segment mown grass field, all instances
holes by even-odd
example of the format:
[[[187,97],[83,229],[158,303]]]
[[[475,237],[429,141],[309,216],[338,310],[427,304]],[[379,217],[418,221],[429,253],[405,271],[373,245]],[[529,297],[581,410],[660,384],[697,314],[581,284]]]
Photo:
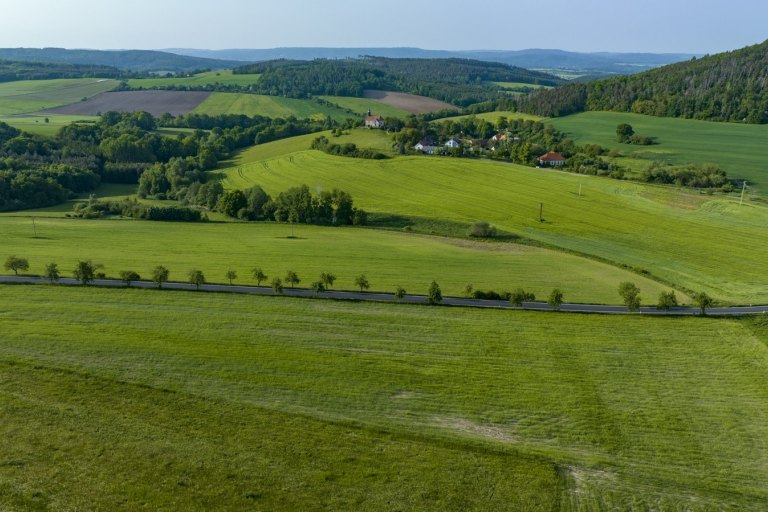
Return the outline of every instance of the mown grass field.
[[[0,431],[0,504],[9,508],[172,509],[304,508],[342,510],[763,510],[768,496],[768,409],[766,323],[759,320],[622,317],[496,311],[147,290],[111,290],[46,286],[1,286],[0,296],[3,342],[0,348]]]
[[[269,117],[280,117],[285,118],[291,116],[302,118],[322,117],[329,116],[336,120],[342,121],[353,116],[344,110],[319,104],[310,100],[304,100],[251,94],[231,93],[214,93],[195,109],[193,113],[214,115],[225,114],[241,114],[251,116],[259,115]]]
[[[388,117],[405,118],[411,114],[408,112],[380,102],[374,99],[348,97],[334,96],[321,96],[320,98],[335,104],[345,109],[351,110],[359,117],[366,115],[370,107],[373,115],[380,115],[383,117]]]
[[[75,116],[59,115],[29,114],[31,115],[0,116],[0,121],[26,132],[47,136],[54,136],[63,127],[76,122],[96,122],[99,118],[95,116]]]
[[[411,293],[425,294],[432,280],[437,280],[445,295],[462,296],[468,282],[478,289],[503,291],[523,287],[545,301],[552,288],[561,287],[568,301],[618,303],[617,286],[623,280],[633,280],[653,302],[665,287],[653,281],[612,266],[554,251],[510,244],[481,243],[397,232],[366,229],[234,223],[188,224],[135,221],[36,218],[34,227],[30,218],[1,217],[0,230],[3,234],[2,260],[13,254],[29,259],[31,273],[42,273],[47,262],[56,261],[64,275],[70,275],[78,259],[89,259],[105,265],[106,274],[118,278],[120,270],[135,270],[147,280],[156,264],[170,268],[172,280],[185,281],[191,268],[202,269],[208,281],[226,283],[226,271],[233,268],[239,275],[236,284],[255,284],[251,276],[253,267],[261,267],[268,276],[284,278],[288,270],[296,271],[302,281],[299,286],[307,288],[325,272],[332,272],[338,277],[333,289],[356,290],[354,279],[361,274],[367,275],[372,291],[392,292],[400,285]]]
[[[94,79],[59,79],[55,80],[38,80],[9,82],[0,84],[0,115],[12,115],[29,113],[73,103],[113,89],[117,84],[116,80]]]
[[[434,157],[400,157],[384,161],[371,161],[331,156],[315,151],[301,151],[303,143],[293,145],[295,153],[276,156],[292,147],[290,141],[281,141],[279,151],[267,144],[242,152],[223,173],[227,188],[244,188],[259,184],[273,194],[304,182],[314,189],[340,188],[350,192],[358,205],[370,212],[403,217],[403,225],[412,217],[468,223],[482,219],[509,233],[648,271],[675,284],[695,291],[702,290],[727,303],[760,303],[768,301],[765,277],[768,273],[768,241],[764,236],[768,218],[768,208],[752,204],[738,205],[738,198],[704,195],[668,188],[550,171],[494,162]],[[544,222],[539,222],[539,212],[543,202]]]
[[[768,175],[765,164],[765,149],[768,138],[768,126],[713,122],[646,116],[636,114],[605,112],[589,112],[571,116],[549,120],[556,128],[568,133],[578,144],[595,143],[607,148],[616,149],[633,159],[652,160],[659,160],[678,164],[689,163],[715,163],[725,170],[730,178],[750,181],[751,193],[768,194]],[[619,123],[630,123],[636,133],[657,138],[658,144],[649,146],[636,146],[617,143],[616,128]]]
[[[220,84],[225,85],[248,86],[258,82],[260,75],[256,74],[234,75],[231,70],[219,70],[200,73],[190,77],[176,78],[152,78],[134,79],[128,80],[128,85],[133,88],[148,88],[173,86],[186,87],[196,87]]]

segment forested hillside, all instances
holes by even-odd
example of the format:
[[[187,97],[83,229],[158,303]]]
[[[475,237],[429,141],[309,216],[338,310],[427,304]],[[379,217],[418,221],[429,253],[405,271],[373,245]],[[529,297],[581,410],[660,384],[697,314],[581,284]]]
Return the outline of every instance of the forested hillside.
[[[761,44],[734,51],[692,60],[667,66],[636,75],[620,77],[583,84],[570,84],[560,88],[538,92],[529,96],[521,105],[523,110],[545,116],[559,116],[584,111],[609,111],[632,112],[663,117],[676,117],[717,121],[743,122],[756,124],[768,122],[768,41]]]
[[[461,59],[393,59],[377,57],[368,57],[361,59],[300,61],[284,60],[272,61],[236,68],[234,74],[260,74],[261,78],[257,86],[259,92],[264,94],[299,98],[314,95],[346,96],[361,97],[365,89],[377,89],[419,94],[462,106],[498,98],[500,90],[488,82],[514,82],[554,86],[564,82],[556,77],[543,73],[531,71],[502,64]]]
[[[138,71],[190,71],[204,69],[227,69],[244,63],[235,61],[227,61],[185,56],[164,52],[145,50],[75,50],[59,48],[0,48],[0,59],[19,61],[55,63],[64,63],[85,65],[110,66],[123,70]]]
[[[21,80],[39,80],[85,78],[119,78],[123,72],[113,67],[96,65],[84,65],[53,63],[8,61],[0,60],[0,82],[5,82]]]

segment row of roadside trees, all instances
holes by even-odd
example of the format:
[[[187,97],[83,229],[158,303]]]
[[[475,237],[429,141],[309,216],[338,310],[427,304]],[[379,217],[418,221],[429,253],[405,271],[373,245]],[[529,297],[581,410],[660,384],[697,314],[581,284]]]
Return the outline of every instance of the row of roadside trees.
[[[504,294],[473,290],[470,284],[465,291],[468,296],[479,299],[507,300],[514,306],[521,307],[524,302],[535,301],[535,295],[520,288]],[[87,260],[79,260],[73,270],[71,275],[85,286],[97,279],[106,278],[103,265]],[[629,312],[640,311],[641,303],[640,289],[633,282],[622,282],[617,290]],[[293,290],[303,281],[294,270],[288,270],[283,278],[273,276],[270,285],[274,293],[281,294],[286,286]],[[330,272],[322,272],[317,280],[313,281],[309,287],[315,295],[331,290],[337,280],[337,276]],[[27,259],[13,255],[7,258],[3,267],[18,275],[19,271],[26,272],[30,267]],[[674,290],[660,293],[656,309],[668,311],[679,305]],[[166,266],[158,265],[151,270],[150,279],[159,288],[169,281],[170,271]],[[716,303],[705,291],[691,295],[695,305],[700,308],[702,315]],[[194,285],[198,289],[208,282],[202,270],[194,268],[187,272],[187,282]],[[53,283],[61,279],[61,272],[56,262],[46,264],[42,277]],[[427,299],[430,304],[439,304],[444,299],[439,285],[434,280],[428,288]],[[128,287],[143,278],[138,272],[131,270],[121,270],[119,274],[120,280]],[[546,301],[555,310],[559,310],[564,301],[564,295],[559,288],[554,288]],[[250,275],[259,287],[270,279],[261,267],[254,267]],[[370,282],[364,273],[354,278],[354,284],[362,293],[370,289]],[[232,286],[238,277],[237,271],[231,269],[226,272],[224,276]],[[406,289],[397,285],[394,295],[396,299],[402,299],[406,294]]]

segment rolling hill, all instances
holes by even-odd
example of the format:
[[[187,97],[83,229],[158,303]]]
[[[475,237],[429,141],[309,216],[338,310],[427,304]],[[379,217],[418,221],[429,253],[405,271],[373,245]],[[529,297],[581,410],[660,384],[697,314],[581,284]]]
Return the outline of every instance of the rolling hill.
[[[564,87],[536,92],[522,102],[523,109],[529,112],[552,117],[587,111],[607,111],[630,112],[665,117],[677,117],[703,120],[739,122],[762,124],[768,122],[768,54],[768,41],[738,50],[670,65],[635,75],[619,77],[582,84],[570,84]]]
[[[245,64],[241,61],[223,60],[186,56],[165,52],[145,50],[105,50],[46,48],[0,48],[0,59],[31,62],[64,63],[82,65],[108,66],[122,70],[135,71],[190,71],[204,69],[227,69]]]
[[[612,52],[583,53],[552,49],[448,51],[401,47],[396,48],[318,48],[288,47],[290,48],[213,50],[168,48],[168,52],[191,56],[217,59],[255,61],[263,61],[281,59],[309,60],[320,59],[339,59],[356,58],[366,55],[391,58],[417,58],[421,59],[450,58],[471,59],[492,62],[498,62],[527,69],[554,70],[594,75],[623,74],[632,74],[679,61],[688,60],[697,55],[689,54],[620,53]]]

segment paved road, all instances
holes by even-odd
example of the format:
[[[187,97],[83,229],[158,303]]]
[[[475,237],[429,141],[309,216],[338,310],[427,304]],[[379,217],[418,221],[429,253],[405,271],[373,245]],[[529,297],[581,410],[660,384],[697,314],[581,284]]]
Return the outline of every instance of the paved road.
[[[622,306],[591,304],[563,304],[559,310],[566,312],[612,314],[677,315],[699,315],[700,309],[693,307],[676,307],[668,311],[660,311],[653,307],[642,307],[639,313],[630,313]],[[348,291],[333,291],[320,292],[317,297],[341,300],[350,300],[384,302],[398,302],[418,304],[427,304],[427,297],[418,295],[407,295],[398,301],[391,293],[364,293]],[[442,304],[451,306],[505,309],[520,309],[536,311],[551,311],[551,307],[546,303],[538,302],[525,302],[521,308],[514,307],[507,301],[444,297]],[[271,287],[262,287],[235,285],[205,284],[200,286],[200,291],[219,292],[264,295],[275,295]],[[707,315],[731,315],[768,314],[768,306],[719,307],[707,309]],[[47,280],[38,277],[14,276],[0,276],[0,283],[11,284],[49,284]],[[312,290],[284,288],[283,295],[297,297],[316,297]],[[125,286],[122,281],[110,279],[97,279],[90,284],[94,286],[119,288]],[[162,284],[164,289],[179,290],[196,290],[195,286],[189,283],[170,282]],[[157,288],[156,284],[146,281],[137,281],[132,283],[133,288]],[[81,283],[71,278],[61,278],[57,284],[75,286]]]

